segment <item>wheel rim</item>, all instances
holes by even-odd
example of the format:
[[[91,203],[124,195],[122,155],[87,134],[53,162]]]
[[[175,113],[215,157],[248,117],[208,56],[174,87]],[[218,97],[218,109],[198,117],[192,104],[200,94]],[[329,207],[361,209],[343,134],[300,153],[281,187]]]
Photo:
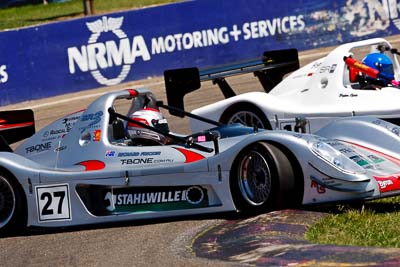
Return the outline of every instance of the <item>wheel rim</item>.
[[[13,215],[15,210],[15,206],[16,202],[15,193],[11,185],[5,178],[0,176],[0,228],[4,227],[11,219]]]
[[[251,151],[244,157],[240,163],[239,168],[239,179],[238,179],[240,191],[245,200],[252,205],[257,206],[264,204],[268,199],[271,189],[271,175],[270,170],[268,164],[263,156],[259,153],[255,151]]]
[[[236,113],[235,112],[228,121],[228,124],[236,123],[240,123],[246,126],[255,126],[259,128],[266,128],[261,118],[252,112],[246,111],[240,111]]]

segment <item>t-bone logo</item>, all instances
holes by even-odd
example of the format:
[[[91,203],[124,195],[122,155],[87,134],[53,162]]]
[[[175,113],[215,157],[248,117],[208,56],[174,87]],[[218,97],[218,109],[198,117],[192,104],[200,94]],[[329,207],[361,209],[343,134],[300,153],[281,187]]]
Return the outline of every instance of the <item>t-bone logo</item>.
[[[90,72],[96,81],[103,85],[113,85],[121,83],[125,79],[129,73],[132,65],[139,56],[144,61],[149,61],[151,57],[142,35],[134,36],[131,41],[121,28],[124,19],[123,17],[113,18],[104,16],[96,21],[86,23],[87,26],[91,33],[88,42],[88,46],[84,45],[77,47],[68,47],[69,72],[74,75],[76,71],[76,66],[83,72]],[[120,73],[113,78],[107,77],[101,73],[101,70],[106,70],[109,68],[115,68],[117,66],[121,68]],[[119,39],[117,43],[114,39],[103,42],[97,42],[102,34],[106,35],[107,33],[111,33]]]

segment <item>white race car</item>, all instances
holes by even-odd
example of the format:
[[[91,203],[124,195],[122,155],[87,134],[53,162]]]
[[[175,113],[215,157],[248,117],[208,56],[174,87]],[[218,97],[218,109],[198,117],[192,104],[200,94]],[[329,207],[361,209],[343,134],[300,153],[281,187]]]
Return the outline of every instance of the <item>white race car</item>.
[[[194,110],[194,114],[224,123],[240,123],[268,129],[282,129],[303,132],[313,133],[337,117],[361,115],[372,115],[396,124],[400,124],[400,91],[398,86],[400,78],[400,69],[397,57],[398,52],[385,39],[377,38],[340,45],[325,57],[317,60],[299,69],[298,50],[292,49],[265,52],[262,60],[255,61],[200,71],[195,68],[187,69],[169,70],[164,73],[169,105],[183,108],[183,95],[200,88],[200,82],[211,80],[220,87],[226,99]],[[265,92],[251,92],[236,95],[225,78],[229,76],[252,72],[259,78]],[[191,126],[193,131],[199,131],[210,127],[206,124],[192,119]],[[359,59],[355,56],[364,50],[363,56]],[[293,72],[284,79],[283,75]]]
[[[173,109],[156,100],[151,92],[143,87],[107,93],[94,100],[86,109],[59,118],[35,133],[34,116],[31,110],[0,111],[0,235],[7,235],[29,226],[48,228],[194,215],[209,213],[241,211],[248,214],[260,213],[275,209],[334,202],[376,199],[400,194],[400,127],[379,119],[365,116],[339,119],[324,127],[315,134],[304,134],[287,131],[270,131],[233,124],[226,125],[203,118],[196,118],[213,124],[213,128],[186,136],[170,132],[159,108]],[[130,103],[129,116],[117,112],[118,103]],[[14,150],[8,144],[28,138]],[[195,118],[188,112],[174,109],[179,114]]]

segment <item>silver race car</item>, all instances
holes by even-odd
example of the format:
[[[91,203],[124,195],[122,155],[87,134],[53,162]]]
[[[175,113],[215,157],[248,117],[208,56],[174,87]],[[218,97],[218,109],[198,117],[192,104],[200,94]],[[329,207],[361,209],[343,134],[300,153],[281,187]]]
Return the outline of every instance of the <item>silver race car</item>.
[[[239,122],[246,125],[255,125],[260,128],[288,130],[301,132],[314,133],[336,118],[348,116],[372,115],[400,125],[400,92],[399,88],[400,80],[400,66],[398,60],[399,53],[386,39],[376,38],[341,45],[334,49],[326,56],[310,63],[300,68],[298,55],[296,49],[290,49],[264,52],[262,59],[197,71],[193,69],[170,70],[165,72],[165,79],[170,105],[182,108],[183,104],[182,100],[184,95],[200,88],[200,81],[211,81],[219,87],[226,99],[195,109],[192,113],[224,123]],[[237,95],[229,83],[232,75],[252,73],[257,77],[261,84],[260,88],[254,87],[255,91]],[[191,131],[198,131],[211,126],[196,120],[191,120]],[[256,91],[262,87],[264,92]]]
[[[237,124],[224,125],[168,106],[156,100],[147,88],[106,93],[88,106],[86,110],[70,114],[52,123],[34,134],[33,114],[29,111],[12,111],[0,113],[1,120],[0,157],[0,230],[6,232],[28,226],[49,227],[58,227],[164,217],[232,211],[263,212],[273,209],[319,203],[378,198],[400,193],[400,128],[383,120],[367,117],[354,117],[337,120],[323,128],[314,135],[279,130],[271,131],[247,127]],[[145,109],[157,112],[160,108],[165,108],[179,115],[189,116],[215,125],[210,129],[187,136],[169,132],[166,127],[157,127],[167,122],[163,118],[150,120],[130,115]],[[127,101],[131,104],[128,114],[116,112],[116,101]],[[159,143],[140,142],[145,133],[159,138]],[[8,144],[30,135],[28,139],[13,151]]]

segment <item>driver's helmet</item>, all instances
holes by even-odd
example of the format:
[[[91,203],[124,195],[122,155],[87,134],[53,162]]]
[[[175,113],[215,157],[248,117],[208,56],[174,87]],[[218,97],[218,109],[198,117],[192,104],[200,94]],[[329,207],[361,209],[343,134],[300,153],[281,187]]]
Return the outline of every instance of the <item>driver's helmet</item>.
[[[382,53],[369,53],[362,61],[362,63],[372,68],[377,70],[385,77],[394,77],[394,73],[393,66],[391,59],[386,55]]]
[[[147,144],[150,145],[155,143],[158,144],[167,144],[167,139],[164,135],[145,128],[132,122],[128,121],[127,126],[127,136],[137,143]],[[131,119],[153,127],[165,133],[169,132],[168,122],[157,108],[143,108],[131,114],[129,117]]]

